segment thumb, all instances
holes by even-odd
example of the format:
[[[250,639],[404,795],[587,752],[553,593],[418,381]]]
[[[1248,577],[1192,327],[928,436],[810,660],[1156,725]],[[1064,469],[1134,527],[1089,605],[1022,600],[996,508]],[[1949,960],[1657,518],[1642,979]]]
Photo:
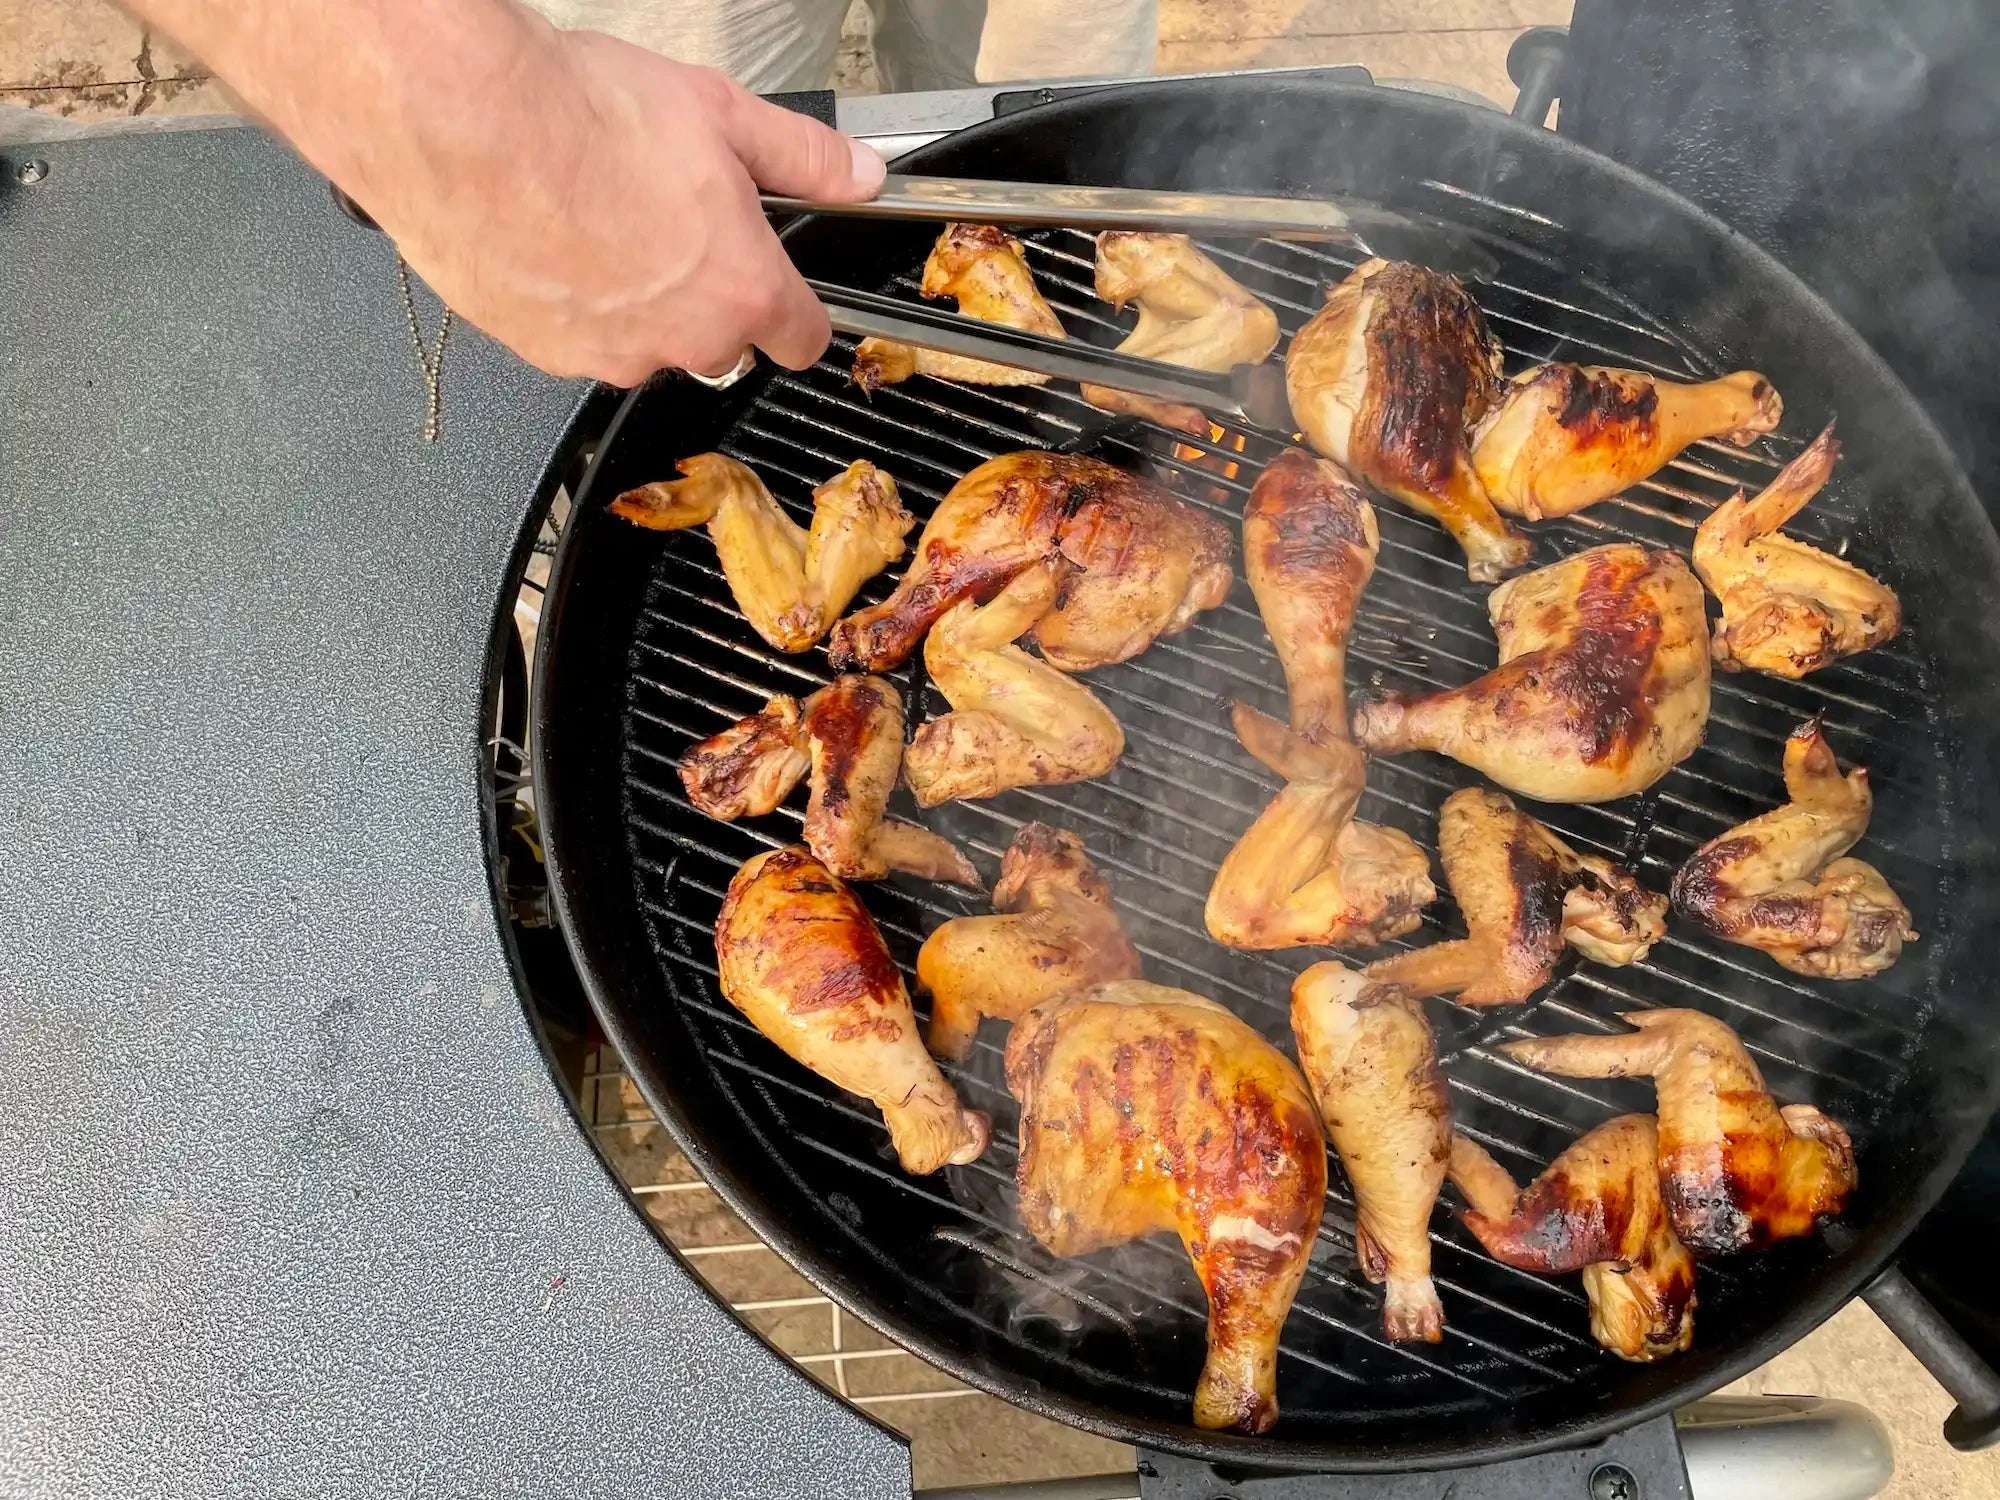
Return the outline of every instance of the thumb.
[[[767,102],[739,88],[723,118],[725,138],[754,181],[764,190],[804,199],[834,202],[862,201],[871,197],[880,189],[886,170],[882,157],[873,148],[805,116]]]

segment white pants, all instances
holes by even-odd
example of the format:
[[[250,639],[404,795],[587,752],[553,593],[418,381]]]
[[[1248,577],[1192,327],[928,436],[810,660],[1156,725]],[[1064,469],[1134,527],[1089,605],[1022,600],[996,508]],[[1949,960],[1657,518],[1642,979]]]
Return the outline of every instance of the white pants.
[[[1157,32],[1157,0],[868,0],[882,86],[896,92],[1028,79],[1143,75],[1152,71]],[[527,0],[559,27],[601,30],[682,61],[718,68],[756,92],[825,88],[830,80],[848,0]]]

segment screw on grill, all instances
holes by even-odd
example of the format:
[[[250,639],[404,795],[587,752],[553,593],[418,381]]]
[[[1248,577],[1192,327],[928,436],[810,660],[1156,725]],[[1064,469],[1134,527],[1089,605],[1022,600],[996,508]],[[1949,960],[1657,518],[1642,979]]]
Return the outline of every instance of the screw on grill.
[[[47,177],[49,169],[46,162],[38,159],[30,159],[19,164],[15,171],[15,177],[23,185],[34,185],[41,182]]]
[[[1589,1476],[1588,1487],[1591,1500],[1640,1500],[1640,1489],[1637,1479],[1630,1470],[1618,1463],[1608,1462],[1597,1466]]]

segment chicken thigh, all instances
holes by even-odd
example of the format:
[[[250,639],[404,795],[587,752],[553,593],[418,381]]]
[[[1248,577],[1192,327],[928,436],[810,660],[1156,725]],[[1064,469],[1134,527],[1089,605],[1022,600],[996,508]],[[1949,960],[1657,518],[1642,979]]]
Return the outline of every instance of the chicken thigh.
[[[1723,1255],[1756,1248],[1809,1232],[1819,1217],[1837,1213],[1856,1183],[1852,1146],[1846,1130],[1811,1105],[1777,1106],[1740,1039],[1725,1024],[1698,1011],[1665,1009],[1625,1013],[1620,1017],[1638,1030],[1618,1035],[1573,1035],[1508,1042],[1500,1049],[1528,1067],[1570,1078],[1653,1077],[1657,1089],[1660,1179],[1669,1217],[1680,1240],[1697,1255]]]
[[[1694,750],[1703,737],[1709,712],[1710,670],[1706,614],[1701,588],[1677,554],[1626,543],[1595,547],[1506,583],[1492,592],[1488,608],[1499,642],[1499,667],[1463,687],[1413,698],[1392,692],[1373,695],[1352,705],[1354,737],[1371,754],[1430,749],[1459,760],[1513,791],[1548,802],[1601,802],[1643,791]]]
[[[1446,1173],[1450,1127],[1448,1094],[1437,1063],[1434,1037],[1417,1001],[1395,989],[1330,960],[1308,968],[1293,982],[1291,1020],[1300,1059],[1354,1193],[1357,1219],[1356,1248],[1361,1271],[1372,1281],[1385,1284],[1384,1328],[1390,1340],[1438,1342],[1442,1339],[1443,1313],[1432,1279],[1428,1228],[1432,1208]]]
[[[1549,981],[1565,943],[1602,964],[1625,965],[1639,961],[1665,933],[1666,897],[1646,891],[1629,872],[1601,857],[1580,854],[1497,791],[1466,787],[1448,796],[1439,813],[1439,852],[1447,880],[1466,922],[1470,936],[1404,952],[1370,966],[1368,976],[1420,995],[1454,993],[1460,1004],[1477,1007],[1524,1002]]]
[[[920,1174],[976,1159],[989,1143],[990,1119],[982,1112],[964,1109],[923,1045],[904,983],[874,923],[854,893],[806,849],[796,847],[769,851],[746,862],[731,882],[716,922],[716,948],[721,991],[762,1033],[796,1061],[843,1090],[865,1097],[881,1110],[903,1169]]]
[[[1744,371],[1692,385],[1632,370],[1558,363],[1525,369],[1502,388],[1498,403],[1473,430],[1472,463],[1491,500],[1500,510],[1532,520],[1565,516],[1605,499],[1652,475],[1697,439],[1720,437],[1741,446],[1777,428],[1783,405],[1772,383],[1753,371]]]
[[[933,996],[927,1042],[933,1054],[954,1061],[964,1059],[984,1016],[1013,1022],[1033,1006],[1068,991],[1110,980],[1140,978],[1140,961],[1113,908],[1109,891],[1074,833],[1036,822],[1023,825],[1004,856],[993,894],[994,915],[954,918],[932,932],[919,951],[916,968],[919,986]]]
[[[1122,353],[1206,371],[1226,372],[1238,365],[1261,363],[1275,347],[1281,331],[1275,313],[1220,269],[1184,235],[1105,230],[1096,240],[1095,285],[1098,296],[1120,309],[1135,301],[1140,311],[1134,329],[1118,347]],[[1086,401],[1105,410],[1138,414],[1171,428],[1206,437],[1210,423],[1200,410],[1085,383],[1080,391]]]
[[[1695,1262],[1672,1228],[1662,1194],[1656,1121],[1649,1115],[1625,1115],[1602,1124],[1572,1143],[1525,1190],[1478,1144],[1459,1132],[1452,1137],[1448,1176],[1470,1204],[1462,1219],[1489,1254],[1506,1265],[1543,1273],[1582,1272],[1593,1335],[1602,1347],[1629,1361],[1650,1362],[1689,1348],[1693,1337]]]
[[[1262,1432],[1277,1420],[1275,1373],[1280,1334],[1312,1252],[1324,1204],[1327,1156],[1318,1114],[1298,1070],[1280,1051],[1226,1009],[1206,998],[1134,979],[1074,991],[1034,1007],[1016,1024],[1005,1053],[1008,1086],[1021,1103],[1018,1178],[1021,1222],[1056,1256],[1081,1255],[1166,1230],[1179,1235],[1209,1300],[1208,1352],[1192,1404],[1197,1427]]]
[[[1864,835],[1873,809],[1867,771],[1858,767],[1843,776],[1817,718],[1793,731],[1784,748],[1783,771],[1789,802],[1736,827],[1700,847],[1675,876],[1671,892],[1675,908],[1712,936],[1763,950],[1787,970],[1827,979],[1859,978],[1886,970],[1900,957],[1904,943],[1917,939],[1908,909],[1873,866],[1844,854]]]
[[[1363,263],[1329,293],[1324,307],[1295,335],[1286,357],[1286,384],[1292,412],[1313,447],[1377,490],[1437,519],[1466,552],[1470,579],[1491,582],[1526,564],[1533,546],[1498,513],[1474,470],[1466,430],[1484,416],[1498,395],[1500,352],[1475,304],[1455,279],[1411,264],[1377,259]]]
[[[913,561],[894,593],[880,605],[855,612],[836,626],[828,649],[836,667],[887,670],[903,662],[931,624],[960,599],[988,600],[1018,574],[1038,563],[1058,558],[1070,565],[1059,597],[1035,624],[1035,638],[1050,663],[1069,672],[1129,659],[1161,636],[1181,631],[1198,612],[1220,606],[1232,582],[1227,528],[1150,481],[1092,458],[1026,450],[992,459],[965,475],[941,501],[923,531]]]
[[[650,530],[680,530],[707,523],[733,597],[749,623],[766,642],[784,652],[804,651],[820,639],[867,580],[902,554],[914,519],[900,504],[894,479],[862,460],[814,491],[814,517],[809,531],[792,522],[753,471],[723,454],[706,453],[678,461],[683,479],[650,483],[614,498],[611,513]]]
[[[1366,778],[1362,752],[1340,739],[1318,746],[1239,702],[1232,713],[1235,728],[1246,749],[1287,780],[1285,786],[1226,856],[1212,883],[1205,910],[1206,929],[1217,942],[1240,949],[1267,949],[1305,945],[1374,946],[1416,929],[1422,908],[1436,898],[1425,853],[1403,832],[1353,820]]]
[[[1066,338],[1066,331],[1035,285],[1020,243],[991,225],[947,223],[926,258],[919,293],[928,300],[951,296],[962,315],[1055,338]],[[1049,376],[963,356],[916,348],[884,339],[867,337],[858,346],[851,379],[867,392],[923,374],[946,380],[1001,386],[1043,385]]]
[[[1894,592],[1857,567],[1778,531],[1824,486],[1840,450],[1831,424],[1753,500],[1739,493],[1719,507],[1697,530],[1692,553],[1694,568],[1722,606],[1722,623],[1712,639],[1715,662],[1728,670],[1748,668],[1795,680],[1833,661],[1883,644],[1900,632],[1901,604]]]

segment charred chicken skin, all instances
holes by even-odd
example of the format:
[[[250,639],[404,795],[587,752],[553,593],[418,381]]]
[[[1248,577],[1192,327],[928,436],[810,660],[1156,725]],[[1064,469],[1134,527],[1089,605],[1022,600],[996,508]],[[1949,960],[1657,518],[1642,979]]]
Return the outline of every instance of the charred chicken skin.
[[[904,772],[919,805],[929,807],[950,799],[985,799],[1015,787],[1064,783],[1104,775],[1117,761],[1124,747],[1122,726],[1089,689],[1013,643],[1052,607],[1066,568],[1059,560],[1038,563],[1009,583],[991,603],[979,607],[967,599],[954,604],[932,629],[925,643],[925,663],[932,679],[954,710],[921,726],[904,754]]]
[[[1719,437],[1742,446],[1777,427],[1783,404],[1771,383],[1756,372],[1742,371],[1708,382],[1687,384],[1631,370],[1551,363],[1523,371],[1501,389],[1499,401],[1473,431],[1472,460],[1485,490],[1499,510],[1533,520],[1564,516],[1608,498],[1655,473],[1696,440]]]
[[[903,756],[903,714],[894,687],[881,678],[847,674],[808,698],[803,706],[783,694],[771,699],[764,709],[688,750],[681,763],[681,779],[695,808],[725,821],[771,813],[809,772],[811,780],[803,837],[814,855],[840,878],[874,880],[898,872],[980,889],[983,884],[973,866],[951,842],[915,824],[886,815],[887,804],[900,775]]]
[[[1356,1198],[1356,1253],[1364,1275],[1385,1287],[1384,1328],[1390,1340],[1437,1342],[1442,1339],[1443,1313],[1431,1276],[1429,1219],[1447,1168],[1450,1127],[1448,1094],[1437,1064],[1434,1036],[1418,1002],[1393,986],[1379,984],[1335,961],[1316,964],[1298,976],[1292,988],[1291,1020],[1300,1059]]]
[[[1498,640],[1500,666],[1463,687],[1413,698],[1391,692],[1368,697],[1353,705],[1354,738],[1373,754],[1429,749],[1462,761],[1513,792],[1548,802],[1605,802],[1644,790],[1694,750],[1703,737],[1709,712],[1710,670],[1707,624],[1701,587],[1677,555],[1626,542],[1592,548],[1495,588],[1488,605]]]
[[[1424,852],[1403,832],[1356,821],[1352,818],[1365,783],[1365,759],[1351,744],[1337,739],[1319,746],[1239,702],[1233,712],[1235,729],[1247,749],[1287,780],[1284,787],[1223,860],[1212,885],[1204,911],[1208,931],[1216,941],[1237,949],[1267,949],[1305,945],[1374,946],[1416,929],[1422,908],[1437,898]]]
[[[1476,1007],[1524,1002],[1550,980],[1565,943],[1601,964],[1624,965],[1639,961],[1664,934],[1667,897],[1647,892],[1630,873],[1602,857],[1579,854],[1551,831],[1521,811],[1503,793],[1467,787],[1450,795],[1439,812],[1439,851],[1447,880],[1466,922],[1470,936],[1404,952],[1369,967],[1369,976],[1419,995],[1454,994],[1460,1004]]]
[[[1824,486],[1840,450],[1831,424],[1764,490],[1748,501],[1740,492],[1717,509],[1697,530],[1692,552],[1694,568],[1722,606],[1722,623],[1712,639],[1715,663],[1729,670],[1748,668],[1795,680],[1842,657],[1868,650],[1893,638],[1901,628],[1901,605],[1894,592],[1861,569],[1779,532]]]
[[[1621,1018],[1639,1029],[1620,1035],[1575,1035],[1504,1043],[1502,1050],[1529,1067],[1571,1078],[1651,1077],[1656,1081],[1661,1189],[1675,1234],[1696,1255],[1709,1256],[1752,1250],[1810,1232],[1819,1217],[1838,1213],[1857,1180],[1848,1132],[1811,1105],[1777,1106],[1740,1039],[1724,1023],[1697,1011],[1666,1009],[1625,1013]]]
[[[1714,937],[1760,949],[1789,970],[1819,978],[1850,979],[1881,972],[1896,962],[1905,943],[1917,939],[1907,908],[1872,865],[1844,855],[1866,832],[1873,804],[1866,769],[1857,767],[1843,776],[1817,719],[1793,731],[1784,749],[1783,771],[1789,802],[1702,845],[1677,873],[1671,890],[1675,908]]]
[[[1074,833],[1032,822],[1022,827],[1004,856],[993,894],[994,915],[950,919],[932,932],[919,951],[916,968],[919,986],[933,997],[927,1042],[933,1054],[954,1061],[964,1059],[984,1016],[1012,1022],[1041,1001],[1102,982],[1140,977],[1140,960],[1113,908],[1109,891]]]
[[[862,460],[814,491],[814,517],[809,531],[792,521],[749,467],[711,452],[677,462],[683,479],[650,483],[616,497],[610,508],[615,515],[651,530],[680,530],[707,523],[731,592],[748,622],[767,643],[784,652],[805,651],[822,637],[865,582],[902,554],[914,519],[900,504],[893,478]]]
[[[828,650],[836,667],[887,670],[903,662],[931,625],[959,600],[989,600],[1019,574],[1039,563],[1061,561],[1059,596],[1035,624],[1035,639],[1048,661],[1064,671],[1078,671],[1135,657],[1158,637],[1181,631],[1198,612],[1220,606],[1232,581],[1227,528],[1147,480],[1092,458],[1028,450],[998,457],[972,470],[944,497],[922,533],[913,561],[894,593],[879,606],[858,611],[836,625]]]
[[[1316,744],[1348,737],[1345,680],[1346,646],[1360,598],[1374,570],[1380,538],[1372,506],[1337,464],[1291,448],[1269,463],[1252,488],[1243,522],[1244,568],[1285,675],[1290,699],[1292,729]]]
[[[1582,1272],[1593,1334],[1602,1347],[1629,1361],[1650,1362],[1687,1349],[1692,1342],[1696,1263],[1673,1229],[1662,1194],[1656,1121],[1649,1115],[1625,1115],[1607,1122],[1574,1141],[1527,1189],[1518,1189],[1512,1177],[1477,1143],[1457,1132],[1452,1139],[1448,1175],[1470,1206],[1461,1218],[1490,1255],[1507,1265],[1542,1273]]]
[[[977,1159],[989,1141],[990,1121],[984,1113],[964,1108],[924,1047],[903,981],[875,925],[854,893],[806,849],[794,847],[755,855],[733,878],[716,921],[716,945],[721,991],[759,1030],[802,1066],[880,1108],[903,1169],[920,1174]]]
[[[1238,365],[1261,363],[1275,348],[1281,330],[1274,312],[1220,269],[1184,235],[1106,230],[1096,238],[1095,285],[1098,296],[1119,308],[1137,302],[1138,321],[1118,351],[1204,371],[1225,372]],[[1205,437],[1210,427],[1204,413],[1192,408],[1085,383],[1080,390],[1085,400],[1105,410],[1138,414],[1170,427]]]
[[[1363,263],[1330,292],[1323,308],[1295,335],[1286,357],[1286,381],[1291,410],[1314,448],[1372,487],[1438,520],[1468,555],[1468,576],[1475,581],[1493,581],[1526,564],[1533,546],[1497,512],[1474,469],[1466,432],[1489,411],[1499,391],[1500,350],[1471,299],[1453,278],[1410,264],[1376,259]]]
[[[1275,1373],[1280,1332],[1307,1267],[1325,1202],[1326,1154],[1318,1113],[1298,1071],[1282,1053],[1222,1006],[1196,995],[1130,978],[1067,994],[1034,1007],[1015,1025],[1005,1053],[1008,1087],[1021,1102],[1018,1174],[1021,1222],[1054,1255],[1080,1255],[1166,1230],[1178,1234],[1209,1299],[1208,1354],[1192,1403],[1197,1427],[1263,1432],[1278,1418]]]
[[[1057,338],[1067,333],[1033,282],[1020,242],[989,225],[950,223],[944,227],[925,262],[919,291],[926,299],[953,298],[964,316]],[[1048,376],[975,359],[911,347],[884,339],[866,338],[858,346],[851,378],[866,392],[922,374],[967,383],[1009,386],[1046,384]]]

